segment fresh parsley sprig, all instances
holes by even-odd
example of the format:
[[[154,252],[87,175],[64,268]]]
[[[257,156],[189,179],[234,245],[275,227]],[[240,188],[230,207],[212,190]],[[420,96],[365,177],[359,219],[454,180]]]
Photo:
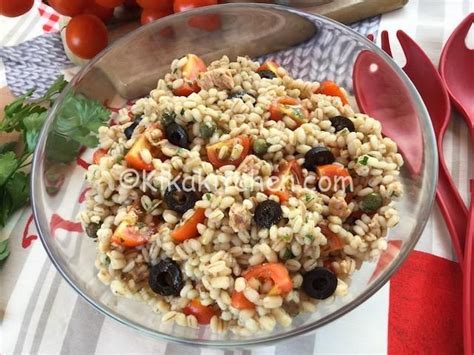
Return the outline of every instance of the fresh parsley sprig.
[[[20,132],[22,139],[17,143],[11,143],[0,145],[0,231],[14,212],[28,204],[29,200],[29,167],[32,155],[37,144],[40,132],[49,111],[57,96],[61,93],[67,83],[61,75],[52,85],[41,98],[35,100],[31,99],[34,90],[30,90],[4,108],[4,119],[0,123],[0,132]],[[106,122],[110,114],[98,101],[88,99],[81,95],[70,92],[64,99],[48,137],[48,145],[46,149],[47,159],[52,162],[61,163],[67,163],[72,161],[76,158],[81,146],[94,147],[98,144],[97,129]],[[8,256],[7,240],[0,240],[0,261]]]

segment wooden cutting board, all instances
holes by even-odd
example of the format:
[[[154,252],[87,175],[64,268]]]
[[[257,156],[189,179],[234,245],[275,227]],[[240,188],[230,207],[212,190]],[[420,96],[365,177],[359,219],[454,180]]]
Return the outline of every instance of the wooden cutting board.
[[[345,24],[348,24],[377,15],[389,12],[402,7],[410,0],[334,0],[328,3],[316,6],[295,6],[295,7],[311,13],[323,15],[330,18]],[[225,0],[226,3],[249,2],[272,3],[286,3],[291,4],[291,0],[282,1],[262,0],[258,1],[242,0]]]

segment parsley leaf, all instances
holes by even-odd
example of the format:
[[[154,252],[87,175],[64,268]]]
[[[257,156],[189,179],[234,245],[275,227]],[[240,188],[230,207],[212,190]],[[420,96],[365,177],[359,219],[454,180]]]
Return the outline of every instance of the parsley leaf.
[[[361,157],[360,157],[358,161],[359,164],[366,166],[368,163],[368,159],[370,158],[366,155],[365,155]]]
[[[0,261],[1,261],[7,258],[9,254],[8,247],[8,239],[6,239],[0,242]]]
[[[8,142],[10,143],[1,144],[0,147],[0,155],[9,152],[14,152],[16,147],[17,142]]]
[[[109,119],[110,112],[97,101],[88,99],[81,95],[71,93],[64,99],[64,103],[60,110],[57,118],[55,122],[55,132],[71,138],[82,145],[89,147],[95,147],[98,143],[98,139],[96,133],[100,127]]]
[[[12,199],[11,208],[11,212],[14,212],[25,205],[26,205],[29,199],[29,177],[25,173],[21,171],[17,171],[10,178],[5,185],[5,189]]]
[[[16,158],[15,153],[10,151],[1,155],[0,156],[0,187],[4,185],[11,175],[14,173],[18,166],[18,161]]]
[[[39,113],[34,113],[24,118],[23,123],[25,129],[24,134],[24,138],[28,152],[33,153],[36,146],[41,129],[46,118],[46,111]]]
[[[57,162],[68,163],[76,159],[79,153],[81,147],[80,143],[77,142],[65,136],[59,134],[52,130],[48,138],[46,148],[45,150],[47,159]]]

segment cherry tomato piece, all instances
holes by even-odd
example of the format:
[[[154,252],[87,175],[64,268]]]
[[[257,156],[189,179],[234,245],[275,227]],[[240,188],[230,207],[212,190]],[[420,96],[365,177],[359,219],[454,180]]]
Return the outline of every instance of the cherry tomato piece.
[[[351,186],[352,180],[349,171],[345,168],[337,164],[328,164],[326,165],[318,166],[316,169],[319,178],[318,185],[322,192],[336,191],[338,189],[346,190],[346,188]]]
[[[217,312],[209,306],[202,305],[199,299],[194,299],[188,303],[183,309],[183,313],[187,315],[194,315],[196,318],[199,324],[206,325],[204,324],[209,324],[213,316],[218,314]]]
[[[140,246],[146,244],[151,236],[155,231],[146,226],[139,226],[133,222],[128,220],[123,220],[119,225],[114,232],[111,238],[111,242],[117,245],[123,246],[128,248]]]
[[[277,73],[279,66],[275,61],[269,60],[265,62],[257,69],[257,73],[259,72],[266,71],[270,71],[276,76],[274,77],[279,77],[278,72]]]
[[[66,27],[66,42],[70,50],[76,55],[85,59],[91,59],[108,45],[108,38],[107,29],[103,22],[96,16],[88,14],[84,14],[73,17]]]
[[[323,223],[319,225],[322,234],[326,237],[327,241],[327,245],[321,248],[327,251],[330,252],[338,251],[343,249],[345,244],[341,237],[337,234],[331,231],[327,225]]]
[[[266,263],[258,265],[252,266],[243,273],[244,278],[247,280],[254,278],[261,280],[265,280],[269,279],[273,281],[273,286],[267,295],[279,295],[286,294],[292,290],[293,286],[291,278],[287,269],[283,264],[279,263]]]
[[[254,309],[256,305],[251,302],[244,296],[243,292],[239,292],[235,291],[232,293],[231,300],[231,304],[234,308],[241,309]]]
[[[269,107],[270,119],[277,121],[281,120],[285,116],[290,117],[298,126],[306,122],[308,117],[308,112],[301,104],[299,100],[291,97],[283,97],[274,101]]]
[[[22,15],[29,11],[32,7],[34,2],[33,0],[2,0],[0,3],[0,15],[8,17],[17,17]]]
[[[108,154],[108,150],[104,149],[98,149],[94,152],[93,157],[93,163],[97,165],[100,163],[100,159]]]
[[[176,13],[200,7],[208,6],[217,4],[218,0],[175,0],[173,6],[174,12]]]
[[[287,202],[291,194],[292,186],[295,184],[303,184],[304,179],[301,167],[296,160],[284,161],[279,164],[278,171],[276,174],[276,178],[273,183],[266,192],[267,195],[275,195],[279,197],[280,203]]]
[[[191,238],[195,238],[199,236],[199,233],[197,228],[198,224],[202,223],[205,219],[205,208],[197,208],[193,215],[186,221],[180,226],[171,232],[171,238],[178,242],[183,242],[183,241]]]
[[[207,70],[207,68],[203,60],[199,57],[193,54],[188,54],[186,63],[182,69],[182,76],[185,82],[181,86],[173,90],[173,94],[177,96],[188,96],[194,92],[199,92],[200,88],[196,81],[200,72],[203,72]]]
[[[161,152],[156,147],[152,146],[144,134],[141,134],[137,139],[133,145],[127,153],[124,158],[128,165],[130,167],[137,170],[151,171],[154,169],[153,165],[148,163],[144,162],[140,154],[141,150],[147,149],[151,153],[152,157],[156,158],[160,158]]]
[[[219,168],[226,165],[230,165],[239,166],[240,164],[250,152],[251,143],[249,138],[244,135],[240,135],[240,136],[221,142],[216,143],[208,146],[206,148],[208,158],[214,167]],[[231,158],[233,148],[238,144],[242,146],[242,150],[237,158]],[[226,154],[222,157],[220,157],[221,153],[221,149],[227,149]]]
[[[172,10],[158,10],[154,9],[144,8],[142,11],[140,21],[142,25],[155,21],[161,18],[169,15],[172,14]]]
[[[346,96],[341,89],[335,82],[331,81],[326,81],[322,82],[318,90],[314,92],[318,94],[323,94],[329,96],[335,96],[340,97],[342,102],[344,105],[349,103],[347,98]]]
[[[95,2],[99,5],[103,7],[110,8],[114,8],[123,4],[124,2],[124,0],[95,0]]]

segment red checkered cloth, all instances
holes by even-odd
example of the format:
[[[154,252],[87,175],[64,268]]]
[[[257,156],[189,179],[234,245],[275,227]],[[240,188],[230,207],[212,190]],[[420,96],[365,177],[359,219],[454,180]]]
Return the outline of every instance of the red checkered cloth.
[[[46,33],[57,32],[60,30],[59,24],[59,20],[60,18],[58,14],[54,9],[47,5],[42,2],[39,3],[38,9],[39,13],[44,24],[43,25],[43,29]]]

